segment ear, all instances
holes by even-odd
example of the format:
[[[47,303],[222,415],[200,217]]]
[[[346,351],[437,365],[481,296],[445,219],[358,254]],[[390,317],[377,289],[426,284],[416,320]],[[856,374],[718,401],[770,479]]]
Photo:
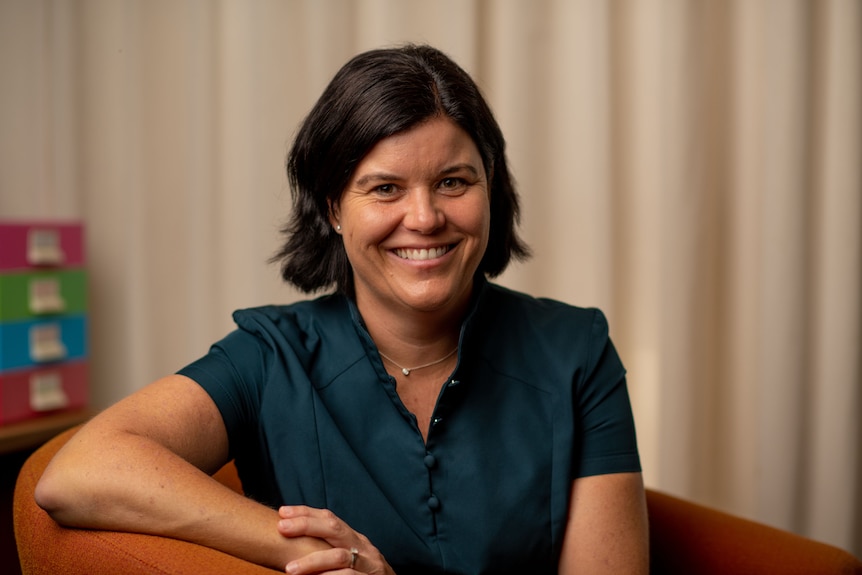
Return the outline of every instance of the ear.
[[[328,219],[333,229],[339,230],[340,226],[339,222],[340,218],[338,207],[338,203],[330,199],[327,199],[328,211]]]

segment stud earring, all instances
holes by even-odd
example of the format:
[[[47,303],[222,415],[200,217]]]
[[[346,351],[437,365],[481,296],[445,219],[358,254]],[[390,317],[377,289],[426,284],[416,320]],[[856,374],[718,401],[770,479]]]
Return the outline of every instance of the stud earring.
[[[335,228],[336,230],[336,231],[340,232],[342,229],[341,225],[339,224],[337,224]]]

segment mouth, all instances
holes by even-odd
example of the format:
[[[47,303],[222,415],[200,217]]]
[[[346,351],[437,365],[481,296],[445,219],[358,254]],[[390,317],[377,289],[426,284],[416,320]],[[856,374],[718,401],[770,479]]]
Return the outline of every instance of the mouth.
[[[451,250],[454,246],[454,244],[448,245],[425,249],[426,248],[418,249],[398,248],[392,251],[401,259],[416,261],[422,261],[429,260],[441,257]]]

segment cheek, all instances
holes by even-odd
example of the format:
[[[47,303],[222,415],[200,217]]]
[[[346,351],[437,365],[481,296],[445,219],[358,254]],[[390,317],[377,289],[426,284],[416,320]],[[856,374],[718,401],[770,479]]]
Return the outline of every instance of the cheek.
[[[359,252],[376,249],[377,244],[385,240],[396,226],[392,217],[387,216],[387,210],[373,209],[351,211],[348,219],[341,221],[344,229],[344,239],[349,251]]]
[[[490,222],[491,218],[489,202],[483,198],[475,207],[471,212],[472,216],[468,225],[475,235],[481,237],[486,244],[490,233]]]
[[[363,231],[369,226],[374,226],[376,221],[379,220],[379,210],[375,207],[362,199],[358,198],[350,198],[342,203],[340,214],[340,222],[346,231],[348,229],[356,235],[363,235]]]

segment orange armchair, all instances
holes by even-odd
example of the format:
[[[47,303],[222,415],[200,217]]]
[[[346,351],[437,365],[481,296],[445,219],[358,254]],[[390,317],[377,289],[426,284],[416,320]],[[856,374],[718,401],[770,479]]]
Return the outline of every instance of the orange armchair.
[[[75,430],[72,429],[58,436],[36,451],[23,466],[16,485],[14,500],[14,527],[23,575],[55,574],[61,572],[71,575],[152,575],[208,574],[213,575],[261,575],[274,572],[208,548],[172,539],[138,534],[62,528],[36,505],[33,496],[35,486],[48,462]],[[862,574],[862,562],[843,550],[648,489],[647,496],[650,520],[652,573],[675,575],[780,574],[784,575],[807,574]],[[221,482],[240,492],[242,488],[233,465],[229,464],[215,475]]]

